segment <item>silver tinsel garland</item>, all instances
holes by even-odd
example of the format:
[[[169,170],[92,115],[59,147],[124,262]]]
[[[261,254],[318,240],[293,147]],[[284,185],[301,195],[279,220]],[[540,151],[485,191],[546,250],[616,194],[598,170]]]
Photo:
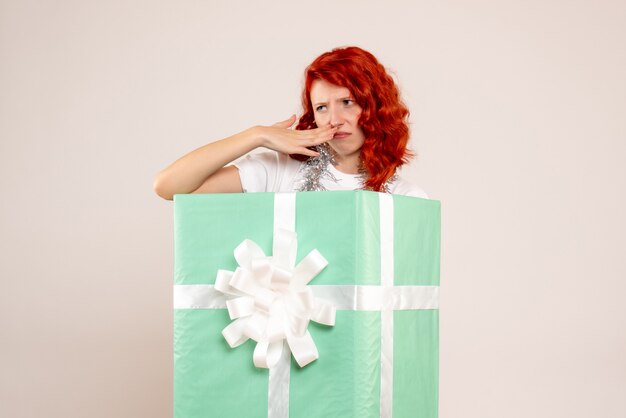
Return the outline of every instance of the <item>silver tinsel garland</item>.
[[[338,181],[334,175],[328,170],[328,164],[335,164],[332,151],[328,145],[324,143],[316,147],[316,151],[320,154],[316,157],[311,157],[305,161],[300,170],[302,171],[303,175],[302,183],[297,191],[323,191],[327,189],[322,185],[321,180],[325,178],[336,183]]]
[[[300,192],[305,191],[325,191],[326,189],[322,183],[322,179],[326,179],[338,183],[337,179],[328,169],[329,163],[335,166],[335,162],[333,152],[331,148],[328,144],[324,143],[315,148],[320,155],[316,157],[311,157],[305,161],[300,169],[302,176],[301,184],[296,190]],[[360,189],[365,190],[365,182],[367,179],[367,172],[362,165],[359,170],[359,177],[362,188]],[[390,193],[390,184],[396,180],[397,176],[395,173],[385,184],[383,188],[385,193]]]

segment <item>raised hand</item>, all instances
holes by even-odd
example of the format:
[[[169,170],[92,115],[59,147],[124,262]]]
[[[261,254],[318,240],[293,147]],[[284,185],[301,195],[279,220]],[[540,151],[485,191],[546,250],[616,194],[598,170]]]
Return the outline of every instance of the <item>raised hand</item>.
[[[290,118],[276,123],[270,126],[261,126],[257,127],[262,146],[285,154],[300,154],[314,157],[320,155],[315,151],[308,148],[321,144],[330,140],[338,129],[338,127],[331,128],[330,125],[324,127],[307,130],[294,130],[292,127],[296,120],[296,115],[292,115]]]

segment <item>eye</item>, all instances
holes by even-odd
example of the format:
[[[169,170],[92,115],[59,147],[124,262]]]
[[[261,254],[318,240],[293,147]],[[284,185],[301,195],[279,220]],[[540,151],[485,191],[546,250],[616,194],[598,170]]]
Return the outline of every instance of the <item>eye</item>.
[[[345,105],[350,105],[354,104],[354,100],[350,99],[343,99],[344,106]]]
[[[316,107],[315,110],[319,112],[320,111],[321,111],[325,108],[327,107],[324,105],[320,105]]]

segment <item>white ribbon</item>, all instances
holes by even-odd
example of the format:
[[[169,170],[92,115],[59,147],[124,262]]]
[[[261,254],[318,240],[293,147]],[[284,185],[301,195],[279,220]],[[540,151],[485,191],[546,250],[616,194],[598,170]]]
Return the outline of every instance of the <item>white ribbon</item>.
[[[394,270],[393,197],[387,194],[379,194],[380,222],[381,286],[341,285],[337,286],[307,285],[328,263],[315,249],[294,268],[297,246],[295,232],[295,193],[275,193],[273,257],[267,257],[253,241],[245,240],[234,251],[239,266],[235,272],[219,270],[215,285],[174,285],[174,309],[228,309],[233,322],[222,331],[231,348],[251,338],[258,342],[253,355],[256,367],[269,367],[268,404],[268,418],[288,418],[289,414],[290,347],[299,365],[303,366],[316,359],[319,355],[306,326],[310,320],[334,326],[335,309],[381,311],[380,418],[391,418],[393,399],[393,310],[439,309],[438,286],[394,286]]]
[[[380,418],[388,418],[392,417],[393,396],[393,342],[394,334],[393,311],[389,304],[384,304],[381,308],[381,352],[380,385],[381,389],[380,400]],[[392,196],[388,194],[379,194],[379,201],[380,222],[381,284],[384,288],[392,287],[394,283],[394,219],[393,199]]]
[[[335,306],[336,310],[361,311],[380,311],[384,309],[397,310],[439,309],[439,286],[430,286],[414,285],[387,287],[372,285],[309,285],[315,297],[323,300]],[[174,309],[226,309],[226,296],[215,289],[213,285],[175,285],[174,290]]]
[[[335,307],[315,297],[308,283],[327,266],[328,262],[315,248],[296,265],[297,244],[296,233],[282,229],[277,229],[274,236],[273,256],[267,256],[255,242],[247,239],[234,249],[234,255],[239,266],[234,272],[218,269],[214,289],[228,296],[226,302],[229,315],[233,321],[221,332],[231,348],[239,346],[249,339],[253,339],[257,344],[253,354],[254,366],[261,368],[270,368],[276,365],[282,354],[284,340],[288,345],[290,350],[298,364],[302,367],[319,358],[319,353],[307,328],[310,320],[333,327],[335,320]]]

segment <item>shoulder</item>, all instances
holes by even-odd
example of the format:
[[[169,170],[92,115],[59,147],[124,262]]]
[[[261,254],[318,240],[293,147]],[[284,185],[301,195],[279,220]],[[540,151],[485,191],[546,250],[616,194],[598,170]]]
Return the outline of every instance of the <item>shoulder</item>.
[[[284,154],[271,151],[265,151],[246,155],[232,164],[239,170],[239,175],[244,191],[249,192],[280,192],[289,191],[294,178],[302,163]]]
[[[244,167],[249,165],[254,166],[276,166],[278,163],[278,154],[274,152],[266,151],[268,152],[262,152],[252,153],[248,154],[232,163],[239,168]]]
[[[400,176],[398,176],[395,181],[391,183],[390,188],[390,193],[395,194],[422,198],[429,199],[427,193],[421,188],[415,184],[405,179]]]

